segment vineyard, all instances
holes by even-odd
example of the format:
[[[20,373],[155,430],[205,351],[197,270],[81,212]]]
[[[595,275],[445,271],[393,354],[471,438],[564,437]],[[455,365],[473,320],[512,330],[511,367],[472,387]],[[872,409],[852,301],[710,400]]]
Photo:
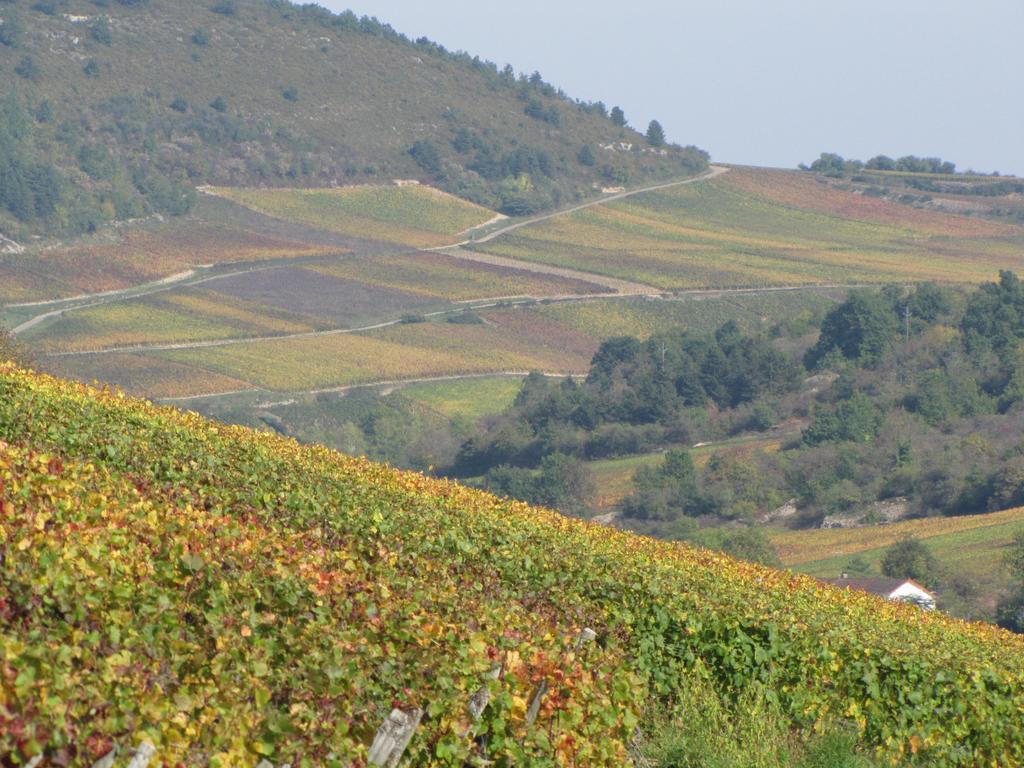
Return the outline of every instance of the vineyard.
[[[552,296],[578,294],[598,294],[605,290],[600,286],[582,281],[471,262],[439,253],[418,252],[361,259],[343,259],[308,267],[322,274],[359,281],[434,298],[456,301],[521,295],[538,296]]]
[[[264,261],[339,252],[339,248],[330,248],[206,222],[176,221],[161,227],[126,228],[123,232],[98,236],[75,245],[17,255],[0,253],[0,302],[30,302],[126,288],[168,277],[198,265]]]
[[[843,192],[819,183],[811,175],[752,169],[737,169],[706,183],[648,193],[523,228],[477,247],[487,253],[650,283],[667,290],[706,287],[793,285],[928,280],[951,282],[977,282],[988,279],[1000,269],[1020,269],[1024,229],[990,221],[928,211]]]
[[[727,697],[760,680],[771,686],[794,729],[848,720],[881,756],[937,766],[1020,765],[1024,762],[1022,641],[1002,631],[827,587],[807,577],[762,568],[684,546],[640,538],[331,452],[5,367],[0,368],[0,569],[0,751],[22,765],[38,754],[56,763],[89,764],[118,746],[152,741],[163,764],[236,766],[267,760],[302,766],[365,764],[374,734],[392,710],[426,710],[403,764],[457,766],[484,759],[515,765],[620,766],[652,700],[668,705],[697,668]],[[593,629],[597,642],[579,645],[581,629]],[[469,710],[482,688],[487,706]]]
[[[773,323],[800,322],[834,304],[831,295],[803,291],[774,294],[689,298],[681,300],[608,299],[480,310],[480,325],[445,323],[442,317],[426,323],[401,324],[366,332],[308,338],[250,341],[226,346],[126,354],[114,352],[76,357],[40,357],[49,371],[86,382],[103,380],[144,396],[162,398],[255,388],[291,392],[424,377],[537,370],[559,373],[584,373],[601,340],[619,334],[645,337],[656,331],[682,327],[709,332],[730,319],[751,330],[769,330]],[[260,283],[245,275],[232,285],[222,286],[223,281],[76,312],[30,335],[33,347],[43,353],[126,345],[297,333],[352,323],[394,319],[401,311],[416,307],[417,295],[389,289],[366,287],[334,277],[341,287],[308,281],[312,270],[289,267],[263,274],[268,287],[265,298],[258,293]],[[358,303],[365,291],[376,291],[377,302]],[[309,291],[291,291],[291,286],[309,283]]]
[[[354,237],[420,248],[448,245],[457,240],[457,235],[489,221],[494,215],[491,211],[435,189],[418,185],[405,187],[391,186],[360,186],[335,189],[270,189],[214,188],[208,191],[268,216]]]

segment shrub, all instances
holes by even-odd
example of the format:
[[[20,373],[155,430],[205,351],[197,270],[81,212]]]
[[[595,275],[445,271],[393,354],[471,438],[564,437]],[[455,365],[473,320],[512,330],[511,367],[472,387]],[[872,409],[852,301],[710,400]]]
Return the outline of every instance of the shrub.
[[[196,29],[191,38],[192,43],[198,46],[207,46],[210,41],[209,33],[205,30],[200,28],[201,29]]]
[[[237,12],[237,5],[235,0],[219,0],[212,6],[211,10],[216,13],[229,16],[234,16]]]
[[[90,35],[92,39],[104,45],[111,45],[112,41],[112,32],[108,21],[104,18],[99,18],[90,28]]]
[[[289,86],[282,90],[282,95],[285,100],[292,102],[297,102],[299,99],[299,92],[296,86]]]

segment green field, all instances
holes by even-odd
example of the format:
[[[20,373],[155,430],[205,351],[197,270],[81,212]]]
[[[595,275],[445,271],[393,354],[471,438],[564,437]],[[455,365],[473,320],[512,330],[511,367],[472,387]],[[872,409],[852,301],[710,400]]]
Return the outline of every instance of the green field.
[[[975,282],[992,278],[998,270],[1024,268],[1024,228],[872,200],[821,185],[810,174],[752,169],[737,169],[708,182],[648,193],[522,228],[476,248],[493,254],[644,282],[669,290],[704,287],[828,284],[920,280]]]
[[[424,382],[403,387],[399,390],[403,396],[446,417],[475,420],[491,414],[502,412],[511,405],[520,389],[522,381],[521,377],[499,377],[470,379],[450,381]]]
[[[433,188],[423,186],[358,186],[335,189],[265,189],[212,187],[210,192],[268,216],[354,237],[415,247],[429,247],[446,245],[457,241],[460,234],[487,222],[496,215],[491,211]]]
[[[844,291],[820,292],[807,290],[798,292],[719,296],[715,295],[688,297],[677,300],[636,298],[548,304],[537,307],[536,312],[564,323],[568,326],[602,340],[613,336],[626,335],[644,339],[656,333],[683,327],[697,333],[712,332],[726,322],[735,321],[745,330],[751,332],[766,330],[776,323],[812,317],[827,310]]]

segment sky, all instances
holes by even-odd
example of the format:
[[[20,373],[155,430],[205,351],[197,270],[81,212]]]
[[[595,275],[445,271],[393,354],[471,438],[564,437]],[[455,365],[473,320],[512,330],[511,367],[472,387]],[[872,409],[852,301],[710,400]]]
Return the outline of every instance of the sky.
[[[324,7],[374,16],[413,38],[425,36],[453,50],[462,50],[523,72],[540,71],[545,79],[574,97],[623,107],[630,124],[644,130],[651,119],[659,119],[671,141],[699,145],[722,162],[785,167],[812,160],[825,150],[864,160],[878,154],[936,156],[955,162],[959,169],[1024,174],[1024,2],[1017,0],[638,0],[628,3],[599,0],[519,0],[501,3],[473,0],[319,0]]]

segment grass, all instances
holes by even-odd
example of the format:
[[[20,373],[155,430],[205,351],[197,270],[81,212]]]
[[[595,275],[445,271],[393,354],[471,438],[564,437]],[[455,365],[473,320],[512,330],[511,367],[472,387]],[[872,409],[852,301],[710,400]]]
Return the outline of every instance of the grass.
[[[254,189],[221,187],[211,188],[211,192],[266,215],[350,236],[420,248],[446,245],[457,241],[460,233],[485,223],[494,216],[494,212],[433,188],[422,186],[358,186],[335,189]]]
[[[636,764],[656,768],[871,768],[877,764],[863,753],[867,751],[859,747],[855,731],[837,726],[819,734],[797,734],[792,732],[770,688],[763,685],[752,686],[735,700],[726,699],[698,674],[689,681],[673,717],[652,711],[639,750],[642,759]]]
[[[792,285],[919,280],[977,282],[991,278],[1000,269],[1021,269],[1024,228],[949,214],[941,214],[843,192],[820,184],[810,174],[752,169],[735,169],[709,182],[644,194],[523,228],[476,248],[504,256],[646,282],[669,290],[706,287]]]
[[[501,377],[418,383],[403,387],[400,393],[405,397],[430,409],[448,418],[461,418],[471,420],[477,420],[485,416],[502,412],[511,405],[519,391],[522,379],[518,377]]]

